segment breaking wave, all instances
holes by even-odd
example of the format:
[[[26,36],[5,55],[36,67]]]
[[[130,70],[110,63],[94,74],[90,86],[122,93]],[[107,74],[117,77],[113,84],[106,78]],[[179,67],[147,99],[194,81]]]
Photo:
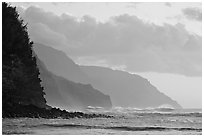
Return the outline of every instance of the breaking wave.
[[[152,107],[144,108],[128,107],[119,107],[121,106],[114,107],[111,109],[108,110],[110,111],[123,112],[127,112],[142,111],[156,111],[167,112],[176,110],[170,105],[166,104],[162,105],[154,108]],[[86,111],[109,111],[107,110],[106,110],[102,107],[98,107],[88,106],[86,109]]]
[[[157,115],[175,116],[187,116],[202,117],[202,112],[197,110],[192,110],[180,109],[176,109],[171,106],[172,105],[165,104],[158,107],[153,108],[153,107],[144,108],[128,107],[113,107],[112,109],[108,109],[108,110],[101,107],[93,107],[91,106],[87,107],[86,111],[84,112],[97,113],[101,113],[117,115],[126,115],[126,114],[130,115],[147,116],[150,114],[152,115],[150,116]]]

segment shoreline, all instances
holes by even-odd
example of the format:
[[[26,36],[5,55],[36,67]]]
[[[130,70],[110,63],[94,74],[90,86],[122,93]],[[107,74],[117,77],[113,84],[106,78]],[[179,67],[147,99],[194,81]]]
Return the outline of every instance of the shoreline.
[[[27,105],[13,104],[11,105],[3,106],[2,113],[2,118],[37,118],[54,119],[60,118],[64,119],[75,118],[75,117],[80,118],[94,118],[98,117],[107,118],[112,118],[113,116],[106,115],[102,114],[98,114],[92,113],[94,114],[89,114],[81,112],[69,112],[65,110],[60,110],[62,109],[50,107],[49,109],[45,108],[40,108],[36,106],[32,105]]]

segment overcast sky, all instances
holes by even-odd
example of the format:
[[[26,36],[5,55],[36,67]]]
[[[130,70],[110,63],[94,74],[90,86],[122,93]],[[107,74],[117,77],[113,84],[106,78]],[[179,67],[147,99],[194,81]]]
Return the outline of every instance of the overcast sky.
[[[16,6],[21,16],[28,24],[28,30],[31,38],[34,42],[38,42],[62,50],[78,64],[89,65],[105,66],[130,72],[139,74],[147,78],[160,90],[179,102],[184,107],[201,107],[201,97],[202,89],[201,85],[202,69],[202,10],[201,3],[11,3]]]

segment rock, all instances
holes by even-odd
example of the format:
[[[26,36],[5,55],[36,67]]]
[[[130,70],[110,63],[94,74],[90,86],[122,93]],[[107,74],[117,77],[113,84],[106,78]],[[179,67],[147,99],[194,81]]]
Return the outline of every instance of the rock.
[[[10,106],[4,106],[4,108],[2,112],[2,117],[5,118],[17,118],[21,117],[36,118],[47,118],[45,119],[60,118],[66,119],[73,118],[93,118],[100,117],[107,118],[111,118],[112,116],[105,115],[101,114],[86,114],[82,112],[69,112],[65,110],[61,110],[58,108],[52,108],[48,110],[49,109],[44,108],[40,108],[36,106],[32,105],[27,105],[13,104]]]

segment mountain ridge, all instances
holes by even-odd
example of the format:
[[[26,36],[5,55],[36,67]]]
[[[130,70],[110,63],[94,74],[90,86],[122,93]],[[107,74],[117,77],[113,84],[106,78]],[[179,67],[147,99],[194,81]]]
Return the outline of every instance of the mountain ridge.
[[[112,98],[112,103],[115,104],[120,104],[120,106],[129,107],[133,104],[136,104],[132,107],[138,107],[142,108],[149,107],[157,107],[166,104],[172,105],[176,108],[182,108],[178,103],[167,96],[163,93],[161,92],[146,79],[138,75],[119,70],[113,70],[109,68],[104,67],[92,66],[80,66],[81,70],[91,77],[91,78],[98,79],[98,81],[92,81],[93,84],[95,88],[100,89],[98,90],[102,89],[105,91],[117,91],[117,92],[120,96],[128,98],[129,102],[130,103],[126,103],[126,100],[122,103],[122,100],[117,97],[113,97],[118,95],[116,95],[116,93],[112,92],[106,92],[106,94],[109,94]],[[142,102],[145,104],[145,100],[146,101],[152,102],[147,105],[141,105],[143,104],[139,103]],[[140,102],[133,101],[134,99],[131,95],[135,95],[135,99],[138,99]],[[123,90],[129,93],[130,94],[125,94],[122,90]],[[141,96],[137,97],[138,94],[142,95]],[[145,98],[141,99],[142,96]],[[150,100],[153,98],[155,100]],[[118,92],[119,91],[121,91],[121,93]],[[124,83],[127,82],[128,84]],[[157,101],[160,100],[160,102]],[[111,86],[114,85],[116,86]],[[147,94],[144,93],[146,92]]]
[[[86,84],[76,83],[59,76],[56,75],[51,72],[49,72],[43,62],[38,59],[37,61],[40,72],[40,77],[42,80],[41,84],[42,84],[44,88],[44,92],[46,93],[45,97],[47,101],[47,104],[56,107],[62,108],[68,110],[82,110],[88,107],[89,106],[101,107],[106,108],[111,108],[112,104],[109,96],[104,94],[98,90],[94,89],[90,84]]]
[[[149,107],[156,107],[162,105],[167,104],[171,105],[176,108],[182,108],[178,103],[167,96],[154,87],[148,80],[140,76],[135,74],[131,74],[127,72],[116,70],[112,70],[108,68],[92,66],[82,66],[78,65],[73,61],[62,51],[55,49],[51,47],[40,44],[35,44],[35,48],[39,48],[38,50],[34,49],[41,54],[37,53],[40,59],[44,62],[48,69],[53,73],[75,82],[79,82],[83,84],[90,84],[96,89],[102,92],[102,93],[110,95],[113,106],[125,106],[142,107],[140,108]],[[74,68],[76,69],[66,69],[70,67]],[[72,74],[71,77],[66,74]],[[49,55],[50,50],[53,52]],[[62,65],[57,64],[59,61]],[[62,62],[67,62],[63,64]],[[53,60],[53,56],[55,57]],[[59,55],[52,55],[57,54]],[[113,78],[116,77],[116,79]]]
[[[44,63],[47,69],[56,75],[59,76],[63,77],[74,82],[86,84],[90,84],[88,83],[87,82],[87,77],[89,77],[80,70],[80,67],[74,63],[74,61],[69,58],[63,51],[50,47],[49,46],[38,43],[34,43],[33,49],[37,55],[40,60]]]

